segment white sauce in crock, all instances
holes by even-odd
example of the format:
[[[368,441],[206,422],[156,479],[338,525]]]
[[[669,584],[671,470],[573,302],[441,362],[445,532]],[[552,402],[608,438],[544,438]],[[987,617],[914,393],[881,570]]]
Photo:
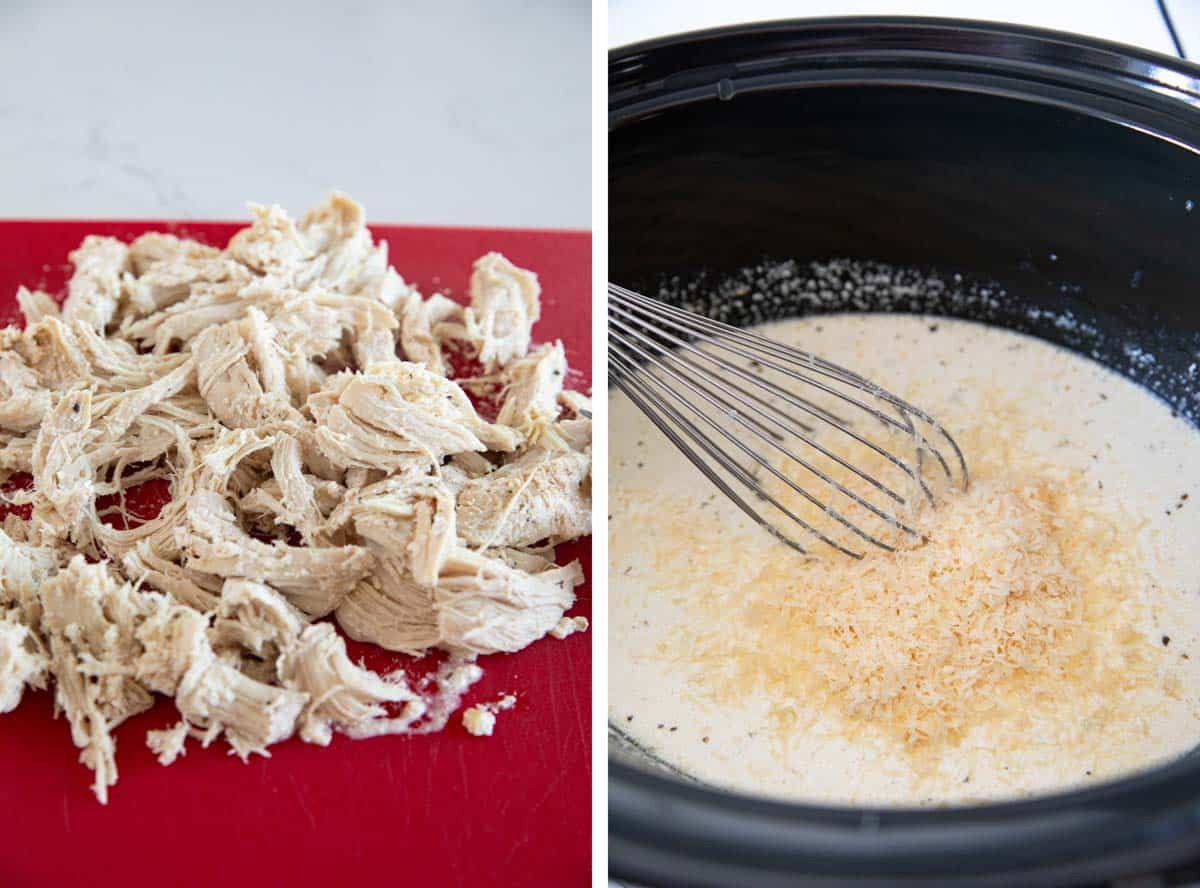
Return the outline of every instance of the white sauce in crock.
[[[1038,459],[1081,472],[1110,518],[1127,527],[1130,549],[1140,549],[1143,579],[1127,595],[1143,604],[1129,628],[1157,680],[1130,699],[1136,704],[1122,723],[1072,725],[1072,700],[1034,726],[1001,718],[930,755],[912,756],[895,737],[855,727],[833,707],[821,707],[784,734],[770,716],[779,702],[761,693],[721,694],[704,668],[690,659],[689,640],[702,633],[733,633],[753,645],[754,627],[710,604],[764,560],[783,557],[780,547],[721,496],[620,393],[610,397],[610,721],[645,751],[692,778],[722,787],[802,801],[908,805],[957,803],[1037,794],[1098,781],[1169,760],[1200,741],[1200,436],[1153,395],[1087,359],[1020,334],[969,322],[901,315],[855,314],[786,321],[764,326],[759,331],[849,366],[930,412],[955,432],[970,462],[986,463],[989,427],[1003,421],[1006,436]],[[671,551],[685,537],[696,550],[681,558]],[[1010,406],[1003,419],[987,411],[997,398]]]

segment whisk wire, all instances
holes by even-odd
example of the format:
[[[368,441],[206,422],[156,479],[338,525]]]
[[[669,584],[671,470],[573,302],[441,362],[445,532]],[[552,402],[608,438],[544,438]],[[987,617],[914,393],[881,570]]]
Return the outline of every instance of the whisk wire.
[[[725,339],[739,337],[759,348],[758,353],[750,353],[723,343],[717,338],[707,337],[701,344],[719,348],[769,368],[855,406],[885,425],[897,430],[908,430],[906,426],[876,408],[793,369],[765,358],[766,354],[782,355],[807,367],[814,372],[863,390],[903,412],[909,412],[936,427],[934,421],[868,380],[807,353],[695,316],[701,332],[676,323],[673,319],[684,313],[665,305],[666,325],[692,336],[705,332],[714,332]],[[774,390],[802,410],[823,420],[830,426],[848,435],[858,443],[869,447],[907,473],[907,467],[872,442],[854,433],[846,421],[823,410],[814,411],[811,401]],[[754,384],[770,389],[770,385],[727,363],[721,366]],[[926,440],[923,445],[936,456],[948,481],[952,479],[952,473],[941,453]],[[670,336],[677,345],[708,357],[716,363],[721,360],[686,342]],[[914,476],[928,499],[932,500],[932,495],[921,479]],[[645,306],[639,306],[650,318],[638,318],[643,323],[656,320]],[[669,336],[656,329],[665,338]]]
[[[967,472],[965,460],[958,445],[945,429],[931,416],[855,372],[815,355],[775,341],[756,333],[733,327],[661,302],[615,284],[610,284],[610,296],[617,295],[617,302],[635,310],[640,309],[654,322],[658,322],[657,313],[681,323],[671,323],[674,328],[691,335],[707,333],[712,336],[739,342],[781,359],[797,362],[814,372],[864,390],[893,407],[926,423],[944,438],[953,451],[953,457],[964,476]],[[852,403],[888,425],[896,426],[896,421],[867,404],[849,398],[842,393],[829,392]],[[816,382],[788,368],[773,365],[773,369],[812,386]],[[952,472],[936,447],[926,440],[925,448],[936,455],[948,478],[952,478]],[[713,337],[706,342],[733,351]],[[754,358],[743,352],[734,352],[743,357]]]
[[[893,548],[853,523],[830,504],[823,502],[782,473],[763,456],[752,449],[688,400],[656,374],[645,374],[647,378],[681,401],[692,412],[735,447],[812,505],[822,508],[827,515],[864,540],[889,551]],[[746,422],[734,407],[724,414],[777,449],[787,458],[802,466],[841,493],[887,522],[892,523],[909,534],[919,537],[919,533],[873,505],[800,457],[790,452]],[[634,347],[637,353],[692,391],[700,395],[705,400],[709,400],[688,380],[673,373],[655,358]],[[755,491],[762,497],[770,499],[773,505],[783,509],[781,505],[764,492]],[[840,549],[841,547],[822,536],[823,540]],[[788,517],[798,520],[790,511]]]
[[[858,443],[870,449],[890,462],[920,488],[929,501],[934,497],[923,479],[898,457],[851,429],[846,421],[825,410],[814,411],[807,400],[773,386],[765,380],[668,333],[656,331],[657,335],[675,345],[679,352],[687,352],[704,357],[718,368],[770,393],[775,397],[821,419],[826,424],[842,432]],[[808,434],[793,432],[804,443],[860,477],[901,504],[906,504],[905,498],[820,444]],[[647,342],[653,341],[622,322],[612,320],[612,314],[622,314],[620,307],[612,306],[610,310],[610,329],[614,327]],[[841,392],[818,383],[817,387],[836,397],[841,397]],[[656,345],[663,353],[674,356],[670,350]],[[906,428],[892,421],[898,430]],[[772,364],[761,362],[765,366],[775,368]],[[807,433],[814,430],[810,427],[806,427]],[[741,392],[740,396],[745,397],[747,393]],[[795,377],[807,382],[804,377]],[[822,480],[830,480],[822,475]]]
[[[766,442],[783,456],[811,473],[834,489],[886,522],[891,523],[912,536],[919,537],[919,532],[883,511],[800,456],[783,446],[780,439],[765,432],[761,424],[750,420],[729,400],[713,395],[708,388],[674,372],[663,361],[632,344],[619,343],[635,351],[638,355],[676,380],[733,421]],[[852,523],[835,509],[823,504],[778,471],[765,459],[749,450],[744,443],[726,432],[684,398],[684,403],[738,448],[753,458],[780,480],[814,505],[823,506],[830,516],[856,534],[883,548],[891,548]],[[857,475],[902,505],[907,501],[890,488],[804,435],[793,431],[795,436]],[[638,338],[659,350],[660,355],[668,359],[680,360],[669,351],[633,331]],[[769,414],[751,406],[750,410],[782,429],[783,424]],[[710,383],[736,399],[737,394],[715,379],[708,379]],[[692,362],[680,361],[689,367]]]
[[[623,358],[617,358],[609,367],[616,365],[620,371],[613,380],[692,463],[746,514],[784,543],[802,554],[808,554],[807,550],[793,538],[786,535],[734,491],[690,445],[682,439],[665,419],[647,407],[646,398],[726,471],[742,484],[821,541],[844,554],[857,558],[859,554],[847,549],[807,522],[757,485],[750,471],[724,453],[691,422],[661,396],[651,391],[640,380],[636,366],[623,365]]]
[[[789,508],[762,485],[762,470],[856,537],[877,548],[893,552],[895,547],[861,526],[834,505],[836,495],[917,541],[925,540],[921,532],[812,463],[788,445],[789,435],[902,507],[908,498],[851,460],[815,439],[817,427],[798,418],[796,412],[864,447],[898,471],[931,503],[936,500],[924,477],[927,458],[934,460],[949,483],[954,483],[954,470],[930,435],[947,443],[965,489],[969,482],[965,460],[951,434],[927,414],[856,373],[809,353],[654,300],[619,286],[609,284],[610,367],[612,380],[672,443],[742,511],[796,551],[808,550],[777,525],[781,515],[827,546],[852,557],[862,556]],[[765,370],[809,388],[878,422],[886,432],[901,435],[914,454],[905,459],[856,430],[841,413],[769,381]],[[829,494],[823,500],[780,470],[791,463],[825,484]],[[772,520],[732,487],[734,481],[776,512]],[[740,359],[759,372],[751,372],[737,363]]]

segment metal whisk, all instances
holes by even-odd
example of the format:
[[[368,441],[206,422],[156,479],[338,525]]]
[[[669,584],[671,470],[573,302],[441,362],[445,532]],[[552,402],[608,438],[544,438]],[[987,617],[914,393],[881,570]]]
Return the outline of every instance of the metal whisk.
[[[919,543],[924,537],[911,518],[920,499],[934,504],[937,491],[969,484],[964,454],[947,431],[929,415],[859,375],[812,354],[666,304],[610,282],[608,304],[610,378],[689,460],[744,512],[792,548],[808,552],[792,533],[793,526],[845,555],[862,558],[861,542],[893,552],[898,545]]]

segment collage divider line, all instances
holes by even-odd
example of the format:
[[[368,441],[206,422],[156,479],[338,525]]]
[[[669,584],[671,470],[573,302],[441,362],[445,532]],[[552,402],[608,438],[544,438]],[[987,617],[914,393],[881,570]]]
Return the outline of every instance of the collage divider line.
[[[608,252],[608,156],[607,89],[608,4],[596,1],[592,5],[592,334],[593,455],[592,462],[593,533],[592,538],[592,807],[592,883],[595,888],[608,887],[608,763],[607,738],[608,661],[608,415],[607,302]]]

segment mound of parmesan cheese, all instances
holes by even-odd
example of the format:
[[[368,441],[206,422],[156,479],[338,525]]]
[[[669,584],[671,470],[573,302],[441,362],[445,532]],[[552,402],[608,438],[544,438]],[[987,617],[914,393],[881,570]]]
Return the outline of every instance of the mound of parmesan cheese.
[[[1138,583],[1136,558],[1121,542],[1121,528],[1103,517],[1079,478],[1047,475],[985,477],[926,513],[926,543],[894,552],[872,549],[859,561],[832,554],[806,560],[779,554],[761,564],[736,601],[721,601],[755,629],[755,644],[746,647],[738,637],[706,635],[694,639],[703,656],[723,663],[732,689],[758,685],[780,702],[775,716],[785,726],[801,719],[799,701],[819,701],[852,722],[890,733],[912,750],[960,741],[968,728],[1010,711],[1009,701],[1020,698],[1026,705],[1055,707],[1063,697],[1082,701],[1091,687],[1126,688],[1148,680],[1149,668],[1136,635],[1125,630],[1139,601],[1124,594]],[[1099,703],[1089,716],[1120,717],[1119,707]]]

